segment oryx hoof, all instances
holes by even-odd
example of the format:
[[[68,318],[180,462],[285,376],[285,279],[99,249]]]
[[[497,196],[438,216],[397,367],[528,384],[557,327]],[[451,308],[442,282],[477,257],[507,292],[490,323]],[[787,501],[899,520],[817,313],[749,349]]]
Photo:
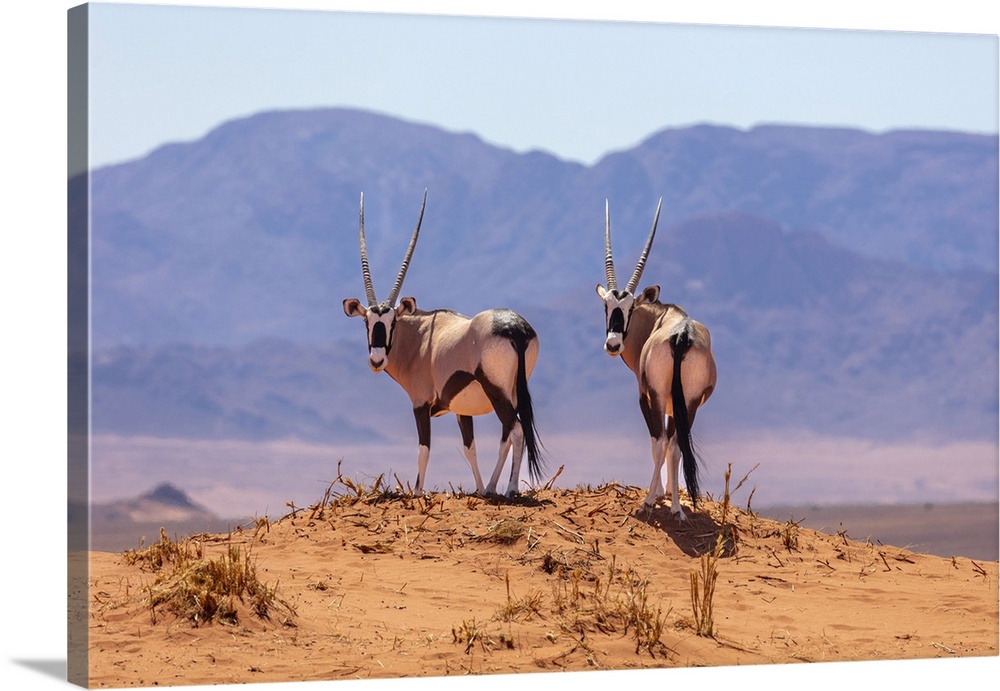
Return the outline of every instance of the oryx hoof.
[[[648,509],[651,510],[663,499],[663,495],[658,496],[650,494],[644,499],[643,506]]]

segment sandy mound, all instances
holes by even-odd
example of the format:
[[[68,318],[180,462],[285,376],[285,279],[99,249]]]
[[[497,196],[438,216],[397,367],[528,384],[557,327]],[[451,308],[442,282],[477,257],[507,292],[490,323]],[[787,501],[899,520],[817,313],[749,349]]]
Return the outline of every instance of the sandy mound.
[[[231,535],[202,536],[158,545],[187,551],[187,557],[166,553],[158,566],[150,553],[91,553],[89,648],[92,686],[137,686],[614,669],[997,655],[998,625],[997,563],[935,557],[768,520],[724,502],[704,501],[685,523],[669,517],[669,504],[642,511],[643,490],[615,485],[569,490],[544,489],[510,502],[448,493],[416,498],[362,487],[342,478],[314,505],[273,521],[264,518]],[[174,561],[209,563],[232,578],[256,576],[237,596],[216,599],[214,616],[192,607],[174,607],[161,596],[179,577]]]

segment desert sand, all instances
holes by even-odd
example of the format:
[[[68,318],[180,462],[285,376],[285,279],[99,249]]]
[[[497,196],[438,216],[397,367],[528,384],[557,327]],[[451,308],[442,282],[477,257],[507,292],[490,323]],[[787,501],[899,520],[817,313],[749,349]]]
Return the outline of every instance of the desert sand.
[[[931,556],[840,533],[829,534],[760,517],[737,502],[703,500],[694,512],[685,498],[686,522],[671,516],[669,498],[649,511],[642,509],[643,489],[613,484],[567,490],[546,488],[509,500],[439,492],[421,497],[364,488],[340,477],[311,507],[289,506],[283,518],[262,517],[229,535],[166,536],[165,543],[213,561],[235,554],[254,571],[271,599],[266,612],[247,595],[226,617],[210,620],[150,598],[170,585],[171,561],[156,568],[151,557],[158,544],[128,553],[90,552],[88,669],[92,688],[461,675],[989,656],[998,656],[998,562]]]

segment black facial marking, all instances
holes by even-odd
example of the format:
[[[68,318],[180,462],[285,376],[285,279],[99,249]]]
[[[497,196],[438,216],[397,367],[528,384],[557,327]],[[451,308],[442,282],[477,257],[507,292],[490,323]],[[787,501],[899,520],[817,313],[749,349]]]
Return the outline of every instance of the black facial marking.
[[[376,322],[372,329],[370,348],[387,348],[388,342],[386,329],[384,323],[380,322]]]
[[[617,307],[612,310],[610,318],[608,321],[608,331],[612,333],[622,333],[624,329],[624,315],[622,309]]]

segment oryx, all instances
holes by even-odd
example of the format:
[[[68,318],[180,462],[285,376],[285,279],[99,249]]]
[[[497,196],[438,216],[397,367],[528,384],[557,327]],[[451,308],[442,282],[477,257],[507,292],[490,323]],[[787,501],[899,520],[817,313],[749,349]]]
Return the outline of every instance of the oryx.
[[[644,268],[655,234],[662,198],[656,209],[652,227],[632,276],[624,290],[618,289],[611,249],[609,204],[606,200],[605,261],[607,288],[598,284],[596,290],[605,307],[606,323],[605,351],[612,357],[619,356],[636,376],[639,390],[639,404],[651,438],[653,474],[644,504],[649,507],[665,496],[661,473],[665,459],[669,454],[668,477],[672,514],[683,520],[678,487],[679,460],[683,454],[686,488],[694,505],[698,496],[697,460],[692,447],[691,428],[697,410],[710,396],[716,384],[716,366],[712,352],[709,330],[702,324],[693,320],[678,305],[659,303],[660,286],[654,284],[636,295],[635,291]],[[669,419],[664,427],[664,415]]]
[[[412,403],[418,437],[418,471],[414,492],[422,493],[430,450],[431,418],[451,412],[457,416],[465,456],[472,469],[478,494],[494,494],[508,452],[513,448],[511,473],[506,495],[517,495],[521,460],[526,447],[531,481],[537,480],[542,468],[527,381],[538,358],[538,336],[526,320],[510,309],[487,310],[469,318],[449,310],[421,311],[412,297],[403,297],[395,304],[418,238],[426,201],[425,191],[420,213],[398,276],[385,302],[376,300],[369,268],[365,237],[363,192],[360,210],[360,252],[367,307],[355,298],[343,300],[345,314],[366,319],[370,368],[377,373],[383,370],[405,390]],[[493,410],[503,425],[498,460],[489,483],[484,487],[478,466],[472,416],[486,414]]]

